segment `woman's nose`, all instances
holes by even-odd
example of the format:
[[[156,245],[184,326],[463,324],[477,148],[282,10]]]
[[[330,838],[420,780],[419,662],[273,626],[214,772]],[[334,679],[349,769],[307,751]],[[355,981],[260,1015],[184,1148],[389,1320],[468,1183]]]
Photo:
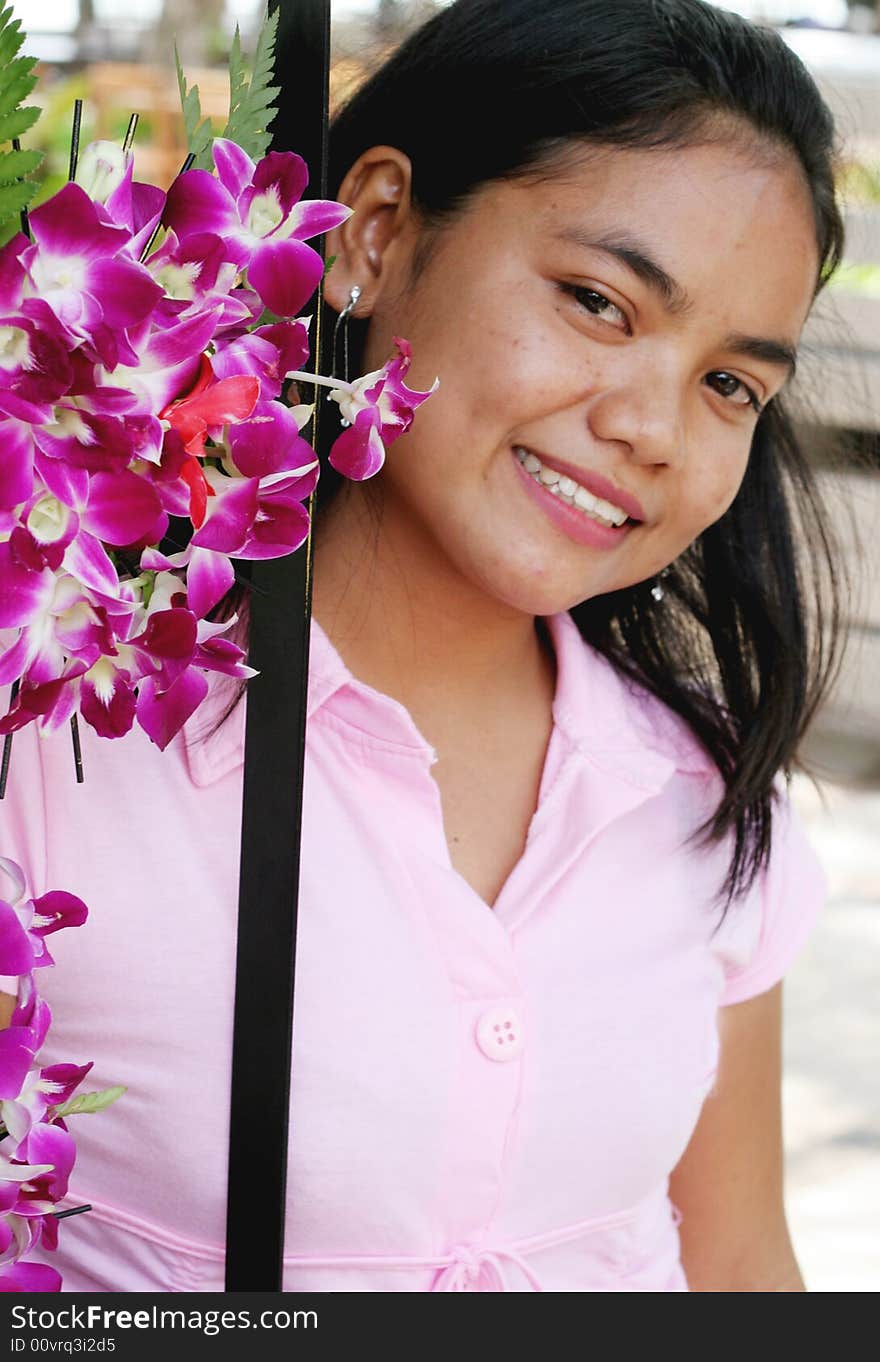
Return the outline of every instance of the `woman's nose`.
[[[609,386],[593,395],[588,410],[588,423],[595,439],[626,444],[631,459],[647,464],[678,465],[683,457],[685,448],[682,396],[672,382],[657,382],[657,375],[644,374],[629,381]]]

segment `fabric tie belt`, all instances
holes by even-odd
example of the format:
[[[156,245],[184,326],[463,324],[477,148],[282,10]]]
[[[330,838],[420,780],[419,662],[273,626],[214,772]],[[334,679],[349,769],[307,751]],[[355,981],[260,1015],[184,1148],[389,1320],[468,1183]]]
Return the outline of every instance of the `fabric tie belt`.
[[[452,1260],[440,1273],[432,1285],[431,1291],[471,1291],[480,1290],[480,1279],[484,1272],[492,1290],[503,1291],[508,1290],[501,1268],[501,1262],[505,1259],[517,1266],[534,1291],[544,1291],[540,1280],[521,1256],[512,1250],[503,1248],[484,1248],[475,1252],[466,1245],[454,1247],[451,1253]]]
[[[628,1224],[637,1219],[641,1205],[603,1217],[585,1220],[509,1244],[482,1242],[456,1245],[447,1254],[437,1257],[357,1255],[310,1256],[285,1256],[285,1265],[291,1267],[350,1267],[380,1270],[403,1268],[428,1270],[435,1269],[438,1273],[430,1287],[430,1291],[509,1291],[502,1269],[504,1263],[514,1264],[532,1291],[544,1291],[539,1278],[522,1255],[575,1240],[586,1235]],[[673,1220],[678,1224],[681,1218],[677,1208],[672,1207]]]
[[[350,1268],[383,1272],[398,1270],[434,1271],[429,1291],[508,1291],[518,1289],[506,1281],[504,1269],[508,1269],[508,1280],[520,1279],[530,1291],[542,1291],[546,1289],[526,1258],[532,1253],[637,1222],[645,1214],[652,1219],[661,1209],[654,1194],[644,1201],[606,1216],[582,1220],[538,1235],[505,1242],[487,1235],[454,1245],[447,1253],[437,1256],[383,1255],[284,1255],[284,1269],[315,1268],[341,1269]],[[70,1192],[62,1205],[89,1203],[93,1207],[88,1219],[141,1238],[172,1252],[178,1266],[182,1260],[223,1264],[223,1246],[197,1243],[142,1221],[117,1207],[104,1204],[80,1190]],[[204,1277],[197,1274],[186,1288],[161,1286],[156,1289],[206,1289]],[[682,1218],[675,1206],[664,1199],[675,1226]]]

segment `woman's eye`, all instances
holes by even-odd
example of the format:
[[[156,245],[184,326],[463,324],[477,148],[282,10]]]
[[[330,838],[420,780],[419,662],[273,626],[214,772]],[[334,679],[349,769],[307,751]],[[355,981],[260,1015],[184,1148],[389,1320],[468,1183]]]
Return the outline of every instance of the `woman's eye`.
[[[605,296],[596,290],[583,286],[568,284],[561,284],[563,291],[570,295],[586,310],[618,329],[629,333],[629,322],[623,310]]]
[[[716,371],[707,375],[704,381],[722,396],[730,400],[734,406],[750,407],[759,415],[763,409],[763,405],[754,391],[734,375],[726,371]]]

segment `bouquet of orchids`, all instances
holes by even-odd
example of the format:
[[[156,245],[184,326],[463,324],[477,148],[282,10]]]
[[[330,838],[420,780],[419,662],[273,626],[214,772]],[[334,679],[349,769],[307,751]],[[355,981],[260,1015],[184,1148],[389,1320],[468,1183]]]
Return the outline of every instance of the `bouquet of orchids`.
[[[10,691],[0,788],[4,792],[13,733],[31,722],[44,734],[71,723],[77,751],[77,715],[104,738],[120,738],[136,723],[164,749],[207,696],[212,671],[246,680],[255,674],[228,632],[236,619],[210,620],[236,578],[233,560],[276,558],[299,549],[309,533],[307,501],[317,483],[318,463],[304,434],[314,407],[284,401],[287,379],[328,387],[344,418],[329,460],[342,474],[361,481],[380,470],[387,445],[407,430],[417,407],[433,392],[414,392],[404,382],[412,355],[403,338],[383,368],[351,382],[307,372],[310,317],[299,315],[322,279],[324,260],[306,241],[345,221],[351,210],[338,202],[304,199],[308,168],[295,152],[267,153],[274,22],[264,28],[249,84],[243,77],[237,34],[230,65],[232,98],[228,135],[213,140],[213,171],[191,164],[211,149],[181,77],[188,133],[201,141],[168,191],[134,180],[131,147],[96,142],[79,154],[76,122],[69,184],[28,213],[30,157],[16,142],[39,112],[19,105],[33,86],[32,59],[15,57],[23,39],[8,9],[0,14],[0,91],[0,137],[12,140],[12,151],[0,154],[0,218],[12,203],[22,227],[0,251],[0,674]],[[39,1239],[52,1248],[57,1230],[52,1207],[64,1195],[74,1151],[63,1115],[104,1106],[123,1090],[72,1097],[90,1065],[40,1068],[38,1056],[51,1017],[34,989],[34,969],[53,963],[43,941],[48,932],[86,920],[82,901],[60,891],[30,900],[17,864],[0,859],[0,975],[20,976],[12,1026],[0,1037],[0,1234],[0,1290],[61,1289],[58,1273],[20,1260]],[[185,545],[169,538],[170,516],[193,526]]]

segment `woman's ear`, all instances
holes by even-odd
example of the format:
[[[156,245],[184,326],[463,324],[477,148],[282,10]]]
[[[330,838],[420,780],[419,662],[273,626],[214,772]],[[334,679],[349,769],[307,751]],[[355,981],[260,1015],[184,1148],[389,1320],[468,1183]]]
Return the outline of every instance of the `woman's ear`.
[[[404,153],[391,146],[375,146],[362,154],[347,173],[337,195],[337,199],[353,209],[352,215],[343,223],[326,234],[326,257],[336,257],[325,281],[324,296],[328,304],[339,313],[346,304],[353,284],[361,286],[361,296],[352,315],[365,316],[369,314],[387,276],[389,254],[411,212],[411,162]]]

